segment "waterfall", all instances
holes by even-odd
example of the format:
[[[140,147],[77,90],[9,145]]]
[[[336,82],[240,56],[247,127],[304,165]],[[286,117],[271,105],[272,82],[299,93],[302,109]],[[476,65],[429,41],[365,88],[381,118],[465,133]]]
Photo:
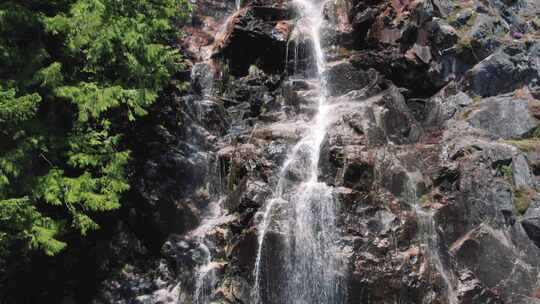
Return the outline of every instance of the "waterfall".
[[[445,285],[446,290],[445,290],[447,302],[449,304],[457,304],[458,302],[455,286],[453,279],[452,274],[443,263],[440,255],[441,245],[440,239],[436,227],[432,212],[426,211],[415,204],[415,211],[417,215],[418,221],[419,232],[422,237],[426,247],[425,251],[428,255],[429,263],[434,266],[435,270],[439,273]]]
[[[190,233],[189,237],[197,242],[198,248],[202,255],[202,261],[196,270],[195,281],[195,289],[193,295],[193,303],[198,304],[209,304],[213,299],[215,290],[214,289],[218,281],[217,271],[223,266],[223,262],[218,262],[212,253],[214,248],[217,246],[214,242],[214,234],[219,227],[229,222],[235,218],[231,215],[227,215],[222,206],[225,196],[218,200],[214,201],[209,204],[208,209],[202,220],[201,225]]]
[[[199,248],[203,255],[204,262],[196,269],[195,284],[195,290],[193,298],[195,304],[203,304],[210,303],[211,298],[216,279],[216,276],[214,270],[216,265],[213,262],[213,256],[208,244],[210,241],[207,235],[209,235],[213,229],[219,222],[218,220],[222,213],[220,205],[222,200],[210,203],[208,212],[199,227],[192,232],[192,235],[196,240],[199,245]]]
[[[309,40],[311,48],[311,66],[305,67],[316,71],[314,79],[310,79],[317,84],[317,96],[318,110],[307,133],[293,148],[281,168],[278,181],[272,197],[267,201],[258,226],[258,247],[254,270],[254,285],[252,291],[252,303],[323,303],[330,304],[343,302],[341,283],[338,273],[340,262],[335,253],[334,247],[338,238],[336,219],[337,200],[333,192],[333,188],[318,180],[320,151],[329,123],[329,107],[326,102],[327,97],[326,86],[324,78],[325,60],[321,44],[320,33],[323,21],[324,2],[316,0],[292,0],[299,16],[291,39]],[[282,246],[281,250],[273,251],[271,246]],[[267,240],[275,233],[278,239]],[[294,61],[299,60],[296,55]]]
[[[459,303],[456,293],[456,287],[454,283],[455,280],[450,270],[443,263],[440,252],[441,252],[441,242],[438,231],[437,232],[433,211],[429,210],[426,210],[419,205],[416,187],[410,180],[407,184],[407,189],[409,197],[409,202],[413,207],[418,220],[418,233],[425,248],[423,250],[427,256],[429,264],[432,265],[440,276],[445,286],[445,293],[447,304],[455,304]]]

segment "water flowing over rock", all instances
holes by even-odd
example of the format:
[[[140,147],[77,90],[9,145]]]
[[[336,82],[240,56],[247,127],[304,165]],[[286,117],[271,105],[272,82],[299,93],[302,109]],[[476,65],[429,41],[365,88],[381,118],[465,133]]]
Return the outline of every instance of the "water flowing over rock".
[[[294,39],[296,47],[309,41],[311,54],[299,54],[295,51],[294,72],[311,76],[310,70],[315,70],[315,99],[317,111],[304,136],[292,149],[280,170],[279,177],[273,197],[267,201],[258,228],[258,249],[254,269],[254,285],[252,295],[252,303],[338,303],[343,301],[342,288],[341,268],[336,247],[339,234],[336,225],[337,200],[331,187],[318,181],[320,149],[325,136],[329,121],[330,107],[327,103],[327,84],[324,74],[326,64],[320,38],[320,30],[323,20],[323,2],[298,1],[293,2],[300,17],[296,22]],[[298,71],[297,61],[302,61],[302,71]]]
[[[525,0],[449,1],[440,0],[388,1],[261,0],[225,1],[194,1],[193,18],[179,47],[185,51],[189,69],[179,74],[191,83],[188,89],[168,94],[137,128],[149,141],[138,140],[135,199],[145,204],[144,212],[133,209],[127,225],[118,228],[128,245],[116,245],[120,254],[137,247],[137,256],[122,259],[115,272],[107,275],[93,303],[348,304],[358,303],[397,304],[519,304],[540,303],[540,137],[538,126],[540,115],[540,26],[538,1]],[[151,235],[137,233],[130,225],[147,228]]]

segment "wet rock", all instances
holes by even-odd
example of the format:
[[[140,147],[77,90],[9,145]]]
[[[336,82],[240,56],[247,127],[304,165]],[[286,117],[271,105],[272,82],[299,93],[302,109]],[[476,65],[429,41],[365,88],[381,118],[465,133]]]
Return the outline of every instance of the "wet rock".
[[[300,139],[303,134],[307,131],[307,125],[303,122],[296,122],[294,123],[289,123],[275,124],[264,127],[258,128],[253,132],[253,136],[259,138],[267,140],[271,139],[276,140],[282,139],[289,141],[294,141]]]
[[[210,99],[203,99],[199,100],[194,100],[191,106],[195,116],[199,121],[201,125],[205,126],[206,131],[210,132],[216,135],[221,135],[227,130],[229,126],[228,119],[228,115],[222,103],[218,101]],[[187,100],[185,101],[189,103],[191,101]]]
[[[378,17],[373,23],[369,31],[368,40],[373,40],[379,42],[377,43],[386,44],[397,45],[399,40],[401,36],[401,31],[397,28],[392,27],[385,24],[383,15]]]
[[[404,202],[412,205],[416,204],[417,199],[422,195],[425,187],[425,184],[419,172],[409,172],[400,164],[398,159],[394,158],[391,154],[384,154],[380,156],[378,168],[379,174],[382,175],[380,183],[391,193],[396,197],[400,198]]]
[[[538,292],[538,258],[540,242],[539,200],[535,188],[540,171],[540,158],[535,151],[522,151],[498,139],[520,139],[530,136],[540,116],[533,100],[538,94],[538,47],[532,30],[534,21],[523,22],[524,11],[533,12],[531,0],[503,1],[456,5],[446,0],[396,1],[367,1],[349,0],[327,3],[322,36],[328,67],[325,77],[330,89],[328,131],[320,149],[319,180],[332,186],[339,201],[337,219],[341,232],[336,253],[349,269],[342,275],[350,303],[447,303],[444,278],[433,264],[433,253],[425,246],[421,220],[413,210],[417,203],[434,212],[434,224],[430,231],[436,238],[442,266],[455,285],[460,304],[535,303],[534,295]],[[194,271],[205,257],[197,242],[189,238],[211,196],[221,193],[225,213],[232,218],[208,235],[217,244],[208,248],[220,261],[216,303],[250,304],[258,246],[258,225],[275,187],[279,170],[293,146],[310,130],[320,91],[316,81],[295,79],[315,77],[311,42],[295,32],[295,15],[287,1],[246,0],[217,37],[218,19],[228,14],[234,2],[201,1],[208,6],[207,19],[199,9],[187,47],[202,54],[213,43],[216,66],[189,54],[194,64],[190,94],[160,108],[160,115],[140,131],[151,141],[139,143],[138,158],[145,159],[136,189],[152,211],[144,222],[161,227],[155,241],[161,260],[146,267],[127,267],[123,278],[106,280],[104,291],[112,293],[102,303],[125,303],[192,302]],[[277,220],[269,223],[260,262],[265,271],[261,281],[264,302],[279,304],[289,271],[286,251],[292,248],[290,227]],[[286,195],[306,177],[306,158],[299,157],[299,163],[291,163],[282,182]],[[275,219],[285,219],[296,202],[283,199],[271,210]],[[529,207],[521,211],[515,205],[521,189],[528,189]],[[512,45],[501,47],[510,43],[508,31],[514,32]]]
[[[194,91],[198,94],[205,96],[206,95],[211,95],[214,90],[214,79],[215,71],[211,63],[207,62],[198,63],[193,66],[191,75],[192,83],[192,87]]]
[[[219,30],[220,26],[235,9],[235,5],[234,1],[199,0],[193,7],[193,11],[191,15],[190,24],[187,24],[182,28],[186,35],[181,44],[187,58],[197,61],[202,61],[208,59],[211,55],[215,35]]]
[[[503,296],[515,303],[529,303],[521,295],[531,295],[535,289],[537,282],[538,269],[536,265],[533,267],[523,260],[519,253],[514,247],[511,241],[511,237],[503,231],[493,229],[487,225],[483,224],[470,232],[464,237],[453,244],[451,250],[463,267],[467,267],[473,271],[480,282],[488,288],[498,287]]]
[[[391,233],[391,229],[395,227],[395,222],[397,218],[394,214],[387,211],[382,210],[376,212],[374,217],[368,223],[368,228],[372,233],[379,234],[386,234]],[[388,239],[377,246],[381,247],[383,243],[388,243]]]
[[[433,3],[435,9],[438,15],[439,16],[444,17],[448,17],[450,13],[454,10],[455,6],[456,6],[453,1],[445,0],[434,0]]]
[[[174,303],[181,299],[181,291],[179,287],[171,281],[174,275],[164,262],[155,265],[155,270],[150,272],[132,265],[125,265],[123,271],[117,274],[117,278],[105,281],[100,294],[92,303],[96,304],[109,303],[117,303],[121,304],[136,303],[152,304],[165,303]]]
[[[353,31],[353,27],[348,16],[349,12],[349,8],[346,2],[330,2],[326,2],[324,9],[324,13],[326,21],[323,26],[321,35],[323,38],[323,46],[339,45],[349,47],[353,47],[354,43],[357,38]]]
[[[251,295],[251,287],[247,281],[243,277],[232,277],[230,281],[228,293],[223,296],[226,300],[227,299],[232,302],[249,303]]]
[[[355,38],[354,43],[355,46],[361,46],[365,41],[367,37],[369,30],[377,15],[377,9],[369,7],[356,13],[352,19],[351,24],[354,30],[354,34]]]
[[[294,116],[305,115],[309,118],[313,117],[316,113],[317,109],[316,106],[318,103],[320,90],[316,84],[305,81],[292,80],[283,85],[283,93],[285,105],[291,108],[285,110],[289,113],[296,115]]]
[[[373,165],[365,162],[353,161],[348,161],[345,166],[343,180],[343,184],[347,187],[357,190],[368,190],[373,180]]]
[[[457,291],[458,297],[462,303],[475,304],[502,304],[503,302],[496,294],[489,289],[482,285],[482,283],[473,275],[475,274],[467,270],[462,272],[459,278],[459,286]]]
[[[366,9],[359,12],[353,17],[353,21],[352,22],[354,26],[358,26],[359,27],[366,23],[366,22],[373,21],[376,15],[376,10],[370,7]]]
[[[259,181],[248,181],[248,178],[244,177],[242,180],[232,193],[230,193],[225,202],[225,207],[232,212],[237,211],[241,208],[254,207],[259,207],[263,205],[267,198],[271,196],[271,191],[266,183]]]
[[[415,142],[422,135],[422,130],[405,102],[403,97],[397,88],[393,87],[366,98],[364,90],[351,92],[332,101],[336,106],[333,110],[333,114],[337,119],[328,130],[328,139],[324,142],[322,154],[337,153],[336,157],[347,159],[355,159],[356,149],[346,150],[344,155],[339,155],[339,151],[334,148],[338,146],[367,145],[371,147],[379,146],[390,141],[396,144],[403,144]],[[328,160],[335,156],[328,155]]]
[[[412,3],[411,12],[413,19],[418,25],[422,25],[431,20],[432,20],[435,15],[435,9],[432,1],[420,0],[422,1],[416,1]]]
[[[256,231],[250,230],[240,235],[235,239],[231,249],[230,255],[235,266],[239,268],[240,271],[247,274],[251,273],[255,264],[255,260],[257,255],[258,245],[258,237]]]
[[[383,97],[383,100],[386,111],[383,112],[382,117],[382,128],[391,142],[398,143],[406,143],[415,142],[420,137],[422,130],[407,106],[404,98],[397,88],[390,88]]]
[[[426,118],[428,114],[428,105],[426,100],[425,99],[417,98],[411,98],[406,101],[407,105],[410,109],[414,117],[418,122],[422,123],[428,118]]]
[[[229,14],[233,13],[236,8],[235,5],[235,1],[226,1],[204,0],[199,0],[194,8],[198,16],[204,16],[211,17],[217,20],[222,20],[226,18]]]
[[[373,76],[373,74],[362,70],[356,69],[350,62],[344,61],[336,62],[330,63],[325,72],[324,78],[325,77],[329,87],[329,93],[334,96],[344,94],[350,91],[365,87],[369,82]]]

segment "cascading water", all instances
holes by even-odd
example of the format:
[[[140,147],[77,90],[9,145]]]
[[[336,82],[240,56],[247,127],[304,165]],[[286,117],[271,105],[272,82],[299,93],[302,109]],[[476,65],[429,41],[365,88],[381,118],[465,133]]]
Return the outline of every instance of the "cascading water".
[[[445,293],[447,304],[455,304],[459,303],[457,298],[455,286],[451,271],[443,263],[440,252],[441,252],[441,242],[432,211],[423,209],[419,204],[417,195],[416,186],[409,181],[407,186],[409,197],[409,202],[413,207],[418,220],[418,234],[419,234],[424,247],[423,251],[427,254],[429,264],[433,266],[445,285]]]
[[[430,264],[432,264],[446,286],[446,297],[448,304],[456,304],[458,301],[453,280],[452,275],[442,262],[440,254],[440,240],[432,213],[424,210],[415,204],[415,210],[419,223],[419,233],[423,236],[427,254]]]
[[[225,198],[223,195],[223,174],[221,166],[221,162],[218,157],[215,161],[215,174],[218,176],[217,189],[208,192],[216,192],[219,199],[214,198],[214,201],[210,202],[204,215],[200,226],[188,235],[198,243],[198,249],[202,256],[202,260],[195,273],[195,288],[192,297],[194,304],[209,304],[213,299],[215,286],[218,278],[215,271],[222,266],[222,263],[216,262],[210,247],[214,245],[212,239],[212,234],[216,228],[234,218],[230,215],[226,215],[223,209],[222,204]],[[223,36],[227,26],[231,21],[235,14],[241,7],[242,0],[235,0],[235,11],[227,17],[220,27],[217,36]],[[205,88],[208,92],[212,93],[212,88]]]
[[[223,210],[222,205],[223,199],[220,200],[210,203],[207,213],[199,227],[191,232],[190,235],[199,244],[198,248],[202,256],[202,262],[197,269],[195,279],[195,289],[193,297],[194,303],[199,304],[206,304],[211,302],[215,286],[217,281],[216,271],[223,265],[215,261],[211,247],[214,246],[211,236],[219,226],[223,225],[233,218],[231,215],[226,215]]]
[[[333,188],[318,180],[320,151],[329,123],[329,107],[326,103],[326,86],[324,78],[325,61],[320,38],[320,31],[322,26],[324,1],[312,0],[292,0],[293,4],[298,11],[299,17],[291,39],[295,39],[311,46],[311,54],[307,55],[312,61],[303,68],[316,71],[314,81],[317,85],[317,113],[307,133],[294,147],[288,156],[280,171],[278,181],[272,197],[266,204],[258,229],[258,248],[254,271],[254,286],[252,292],[252,303],[321,303],[330,304],[344,302],[339,274],[340,262],[335,253],[335,247],[338,236],[336,221],[337,201],[333,192]],[[278,250],[272,250],[272,246],[284,246]],[[270,241],[271,235],[277,235],[277,239]],[[300,59],[295,56],[295,61]]]

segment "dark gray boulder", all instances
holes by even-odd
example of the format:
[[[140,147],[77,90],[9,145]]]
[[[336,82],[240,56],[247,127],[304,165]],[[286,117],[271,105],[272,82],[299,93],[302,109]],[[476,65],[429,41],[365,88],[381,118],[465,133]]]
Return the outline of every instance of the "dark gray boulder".
[[[378,77],[373,73],[356,68],[348,61],[338,61],[330,63],[324,75],[326,81],[328,85],[329,93],[333,96],[342,95],[350,91],[363,88],[371,82],[373,77]]]
[[[538,216],[534,216],[528,217],[522,220],[521,224],[526,232],[528,236],[534,243],[534,244],[540,248],[540,214],[536,215]]]
[[[484,97],[492,96],[513,91],[524,86],[537,87],[540,75],[540,43],[535,43],[531,44],[520,44],[508,47],[496,52],[474,66],[465,76],[463,83],[468,90],[477,95]]]
[[[509,31],[505,23],[499,18],[481,13],[475,17],[474,22],[468,34],[467,35],[471,37],[472,41],[472,45],[471,45],[476,56],[480,59],[484,58],[495,51],[501,44],[500,38]]]
[[[429,28],[429,37],[431,44],[431,46],[439,50],[444,50],[454,46],[458,39],[459,38],[456,29],[445,21],[445,20],[436,18],[431,22],[431,26]]]
[[[512,236],[507,232],[503,230],[497,230],[485,224],[482,224],[454,243],[451,250],[459,262],[461,267],[466,267],[474,272],[479,281],[488,288],[497,288],[503,297],[514,303],[526,304],[530,302],[537,284],[538,266],[529,264],[526,258],[522,256],[512,243]]]
[[[201,62],[203,63],[198,63],[193,66],[191,73],[191,81],[192,89],[198,94],[203,95],[211,95],[214,89],[214,80],[215,70],[211,63],[207,62]]]
[[[473,109],[466,119],[474,127],[484,130],[493,136],[505,139],[520,138],[526,135],[536,127],[538,122],[533,116],[530,110],[531,105],[531,101],[523,99],[517,98],[511,95],[501,95],[503,96],[491,97],[483,100],[473,105]]]
[[[424,126],[441,128],[449,119],[458,119],[460,113],[463,113],[467,107],[473,103],[473,99],[463,92],[460,91],[455,94],[448,96],[444,93],[438,94],[427,101],[426,109],[427,108],[425,116]]]
[[[289,34],[290,26],[286,21],[294,17],[290,9],[271,6],[260,6],[249,6],[236,13],[233,18],[227,26],[226,31],[217,37],[216,46],[216,50],[213,56],[217,58],[224,58],[228,63],[229,71],[232,75],[239,76],[247,75],[250,65],[256,65],[267,73],[274,74],[279,74],[285,70],[285,59]]]

